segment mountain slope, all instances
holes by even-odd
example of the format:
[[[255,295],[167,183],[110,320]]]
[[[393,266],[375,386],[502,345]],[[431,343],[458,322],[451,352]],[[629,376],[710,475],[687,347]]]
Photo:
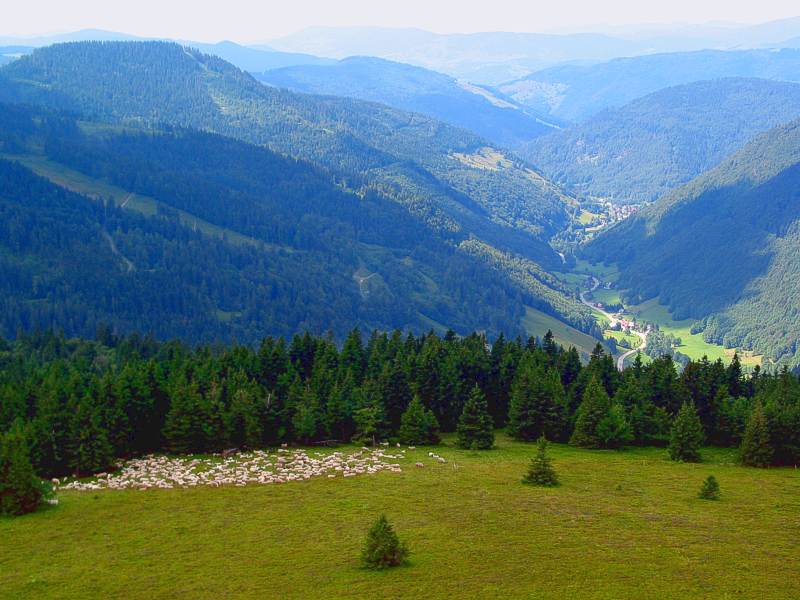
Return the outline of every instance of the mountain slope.
[[[603,112],[584,123],[531,142],[520,154],[538,166],[551,179],[581,195],[608,198],[622,202],[650,201],[704,172],[741,147],[757,134],[800,117],[800,84],[756,79],[733,78],[693,83],[663,90],[634,101],[624,107]]]
[[[665,88],[698,81],[732,77],[751,77],[800,82],[800,50],[786,49],[778,51],[761,49],[732,51],[707,50],[622,58],[594,65],[562,65],[539,71],[521,79],[500,85],[499,90],[508,97],[543,114],[548,114],[568,121],[581,122],[607,108],[620,107],[636,99]]]
[[[763,134],[711,171],[701,176],[600,236],[585,249],[590,259],[617,262],[621,270],[620,287],[629,289],[630,299],[636,301],[657,296],[670,307],[676,318],[695,318],[706,339],[732,347],[742,347],[762,352],[773,361],[794,365],[800,361],[800,146],[800,120]]]
[[[177,336],[189,340],[235,339],[253,341],[267,334],[289,335],[299,331],[333,332],[340,339],[352,327],[421,331],[449,326],[460,332],[481,329],[522,333],[520,322],[529,304],[555,315],[555,307],[441,239],[397,204],[371,192],[361,197],[332,185],[327,175],[314,167],[235,140],[187,130],[143,131],[74,121],[61,115],[3,106],[0,112],[0,153],[11,161],[0,158],[0,334],[11,337],[21,325],[24,329],[58,327],[70,334],[91,335],[100,322],[122,331],[151,331],[159,337]],[[21,163],[39,170],[47,179],[36,176]],[[80,189],[84,194],[69,191],[53,182]]]
[[[451,124],[469,129],[497,144],[510,147],[553,131],[554,127],[531,115],[526,114],[519,106],[496,98],[487,90],[458,81],[449,76],[413,66],[369,57],[352,57],[327,66],[298,66],[270,71],[256,75],[257,79],[268,84],[307,93],[342,96],[383,103],[404,110],[422,113]]]
[[[0,70],[7,84],[0,83],[0,94],[13,101],[39,103],[77,111],[95,118],[142,123],[166,123],[214,131],[319,164],[336,176],[342,184],[357,189],[378,191],[405,205],[410,212],[438,230],[462,237],[472,234],[500,248],[522,254],[546,266],[558,264],[558,258],[545,241],[569,219],[569,204],[572,200],[530,168],[492,148],[485,140],[468,132],[422,116],[349,99],[319,97],[268,88],[226,62],[171,43],[90,43],[61,44],[35,51]]]

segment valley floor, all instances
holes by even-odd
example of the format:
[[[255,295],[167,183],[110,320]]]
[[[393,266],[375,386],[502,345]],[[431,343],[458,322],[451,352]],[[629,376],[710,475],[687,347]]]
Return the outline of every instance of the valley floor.
[[[446,458],[445,464],[428,457],[429,449],[406,450],[401,472],[240,487],[78,492],[60,492],[60,505],[21,518],[0,520],[0,598],[480,598],[799,598],[800,476],[795,469],[754,469],[737,466],[734,450],[706,449],[702,465],[669,462],[663,449],[632,449],[620,452],[580,450],[558,444],[550,448],[563,485],[554,489],[533,488],[519,483],[535,447],[500,436],[497,449],[486,452],[460,451],[448,443],[432,450]],[[359,568],[358,555],[367,528],[384,511],[412,551],[410,565],[377,574]],[[700,483],[711,473],[721,482],[722,499],[715,502],[696,499]]]
[[[737,352],[743,365],[747,367],[762,366],[763,357],[751,351],[734,348],[728,348],[705,341],[702,333],[692,333],[693,319],[678,321],[674,320],[667,307],[659,303],[659,299],[655,298],[638,305],[624,307],[622,312],[623,318],[635,320],[643,324],[642,329],[651,326],[657,326],[662,332],[673,335],[681,340],[681,344],[675,347],[676,351],[696,361],[706,357],[712,361],[719,359],[728,364]],[[607,326],[616,319],[606,311],[595,307],[595,303],[606,305],[622,304],[620,290],[615,286],[620,274],[614,265],[591,264],[581,259],[571,272],[558,274],[566,284],[572,286],[576,292],[580,294],[581,301],[593,309],[598,323]],[[628,345],[633,350],[625,351],[623,346],[618,348],[617,360],[620,366],[628,364],[637,353],[646,347],[646,338],[642,332],[631,331],[627,336],[609,329],[605,331],[606,338],[627,339]],[[614,286],[610,289],[604,288],[607,282]]]

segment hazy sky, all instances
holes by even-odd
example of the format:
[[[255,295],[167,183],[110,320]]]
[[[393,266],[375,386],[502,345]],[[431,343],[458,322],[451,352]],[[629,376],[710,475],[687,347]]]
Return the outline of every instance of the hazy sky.
[[[112,0],[9,0],[1,12],[0,35],[19,35],[62,32],[86,28],[99,28],[147,36],[213,41],[224,39],[246,42],[266,40],[315,25],[347,26],[358,25],[375,25],[397,27],[417,27],[443,33],[485,31],[536,31],[604,25],[621,25],[639,23],[701,23],[711,21],[726,21],[756,23],[800,14],[796,0],[760,0],[753,2],[733,0],[549,0],[542,2],[535,0],[267,0],[257,1],[235,0],[130,0],[123,2]]]

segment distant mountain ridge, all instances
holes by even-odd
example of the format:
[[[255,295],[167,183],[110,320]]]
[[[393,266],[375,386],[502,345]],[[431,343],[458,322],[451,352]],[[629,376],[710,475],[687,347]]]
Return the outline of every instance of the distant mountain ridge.
[[[518,80],[504,83],[497,87],[500,93],[543,114],[549,114],[568,121],[581,122],[608,108],[620,107],[636,99],[665,88],[698,81],[734,77],[751,77],[800,82],[800,49],[771,50],[757,49],[753,50],[707,50],[622,58],[591,65],[560,65],[534,73]]]
[[[244,46],[228,40],[212,44],[191,41],[177,40],[181,44],[221,58],[243,70],[251,72],[258,72],[298,65],[317,65],[334,64],[336,60],[317,57],[306,54],[280,52],[267,47],[255,48]],[[75,33],[41,38],[21,39],[25,43],[0,47],[0,66],[21,55],[30,54],[35,48],[58,43],[85,41],[172,41],[168,40],[145,39],[116,33],[92,30],[84,30]]]
[[[469,129],[501,146],[513,147],[555,130],[556,126],[545,121],[537,115],[527,113],[523,107],[496,97],[488,90],[459,81],[449,76],[413,66],[370,57],[351,57],[330,65],[320,66],[295,66],[269,71],[256,75],[257,79],[271,85],[308,93],[349,97],[382,103],[399,109],[422,113],[451,124]]]
[[[504,32],[486,32],[462,34],[439,34],[417,29],[399,29],[372,27],[337,28],[314,27],[269,42],[270,46],[278,50],[309,53],[336,58],[358,55],[368,55],[416,65],[482,84],[496,85],[523,77],[533,72],[561,63],[580,61],[607,61],[614,58],[648,55],[656,53],[697,51],[707,49],[721,49],[774,47],[791,38],[800,36],[800,18],[790,18],[755,25],[735,26],[722,28],[698,26],[665,31],[648,31],[646,27],[637,32],[635,27],[626,32],[526,33]],[[749,75],[744,73],[731,73],[740,76]],[[677,80],[669,85],[686,82]]]
[[[729,78],[692,83],[661,90],[616,109],[609,109],[581,124],[533,141],[520,151],[521,155],[541,168],[547,176],[578,195],[611,199],[625,204],[651,201],[706,171],[743,146],[758,134],[800,117],[800,84],[760,79]]]

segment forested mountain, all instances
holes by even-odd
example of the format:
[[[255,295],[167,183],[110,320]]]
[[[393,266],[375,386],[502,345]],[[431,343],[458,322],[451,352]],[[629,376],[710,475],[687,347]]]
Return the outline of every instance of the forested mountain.
[[[524,78],[500,85],[499,90],[514,101],[532,108],[542,114],[549,114],[568,121],[581,122],[607,108],[620,107],[636,99],[665,88],[698,81],[732,77],[751,77],[789,81],[800,81],[800,49],[774,49],[729,51],[708,50],[619,58],[603,63],[591,65],[560,65],[534,73]]]
[[[673,310],[676,318],[696,318],[706,340],[756,350],[776,362],[794,365],[800,363],[800,348],[797,335],[800,327],[800,120],[764,133],[714,169],[662,198],[654,204],[600,236],[585,251],[590,259],[617,262],[621,268],[620,287],[629,289],[632,301],[657,296]]]
[[[102,322],[119,331],[141,330],[191,340],[254,340],[269,332],[331,331],[339,338],[353,326],[385,329],[395,327],[417,331],[448,326],[463,332],[479,325],[489,331],[518,331],[526,303],[555,312],[543,299],[513,284],[504,275],[456,249],[397,204],[372,191],[360,196],[331,185],[328,175],[314,167],[235,140],[186,130],[127,131],[4,105],[0,113],[0,152],[76,180],[75,173],[129,192],[123,197],[89,197],[65,190],[15,162],[0,159],[0,284],[2,290],[0,331],[5,335],[36,328],[59,327],[71,334],[90,334]],[[29,154],[43,147],[44,157]]]
[[[327,66],[294,66],[257,74],[256,78],[271,85],[308,93],[349,97],[378,102],[401,109],[425,114],[451,124],[469,129],[499,145],[512,147],[552,131],[556,128],[522,110],[520,106],[497,98],[486,89],[456,80],[452,77],[419,67],[370,57],[352,57]]]
[[[607,198],[621,202],[650,201],[706,171],[743,146],[757,134],[800,117],[800,84],[759,79],[728,78],[693,83],[666,89],[634,101],[621,108],[604,111],[584,123],[533,141],[519,153],[538,166],[551,179],[580,195]]]
[[[472,234],[498,248],[521,254],[545,266],[558,264],[559,259],[545,241],[568,220],[571,199],[529,167],[492,148],[487,141],[471,133],[422,116],[356,100],[313,96],[269,88],[226,62],[174,44],[157,42],[113,43],[69,43],[41,49],[1,69],[0,94],[11,100],[37,103],[74,110],[94,118],[123,122],[166,123],[214,131],[318,164],[333,173],[341,184],[357,190],[375,190],[405,205],[409,211],[440,231]]]
[[[120,331],[151,331],[159,337],[175,336],[190,340],[254,340],[266,334],[331,330],[337,338],[352,327],[419,331],[452,327],[457,331],[520,332],[527,305],[567,320],[585,331],[594,331],[593,321],[569,291],[532,261],[506,254],[463,231],[438,227],[414,214],[375,186],[363,185],[356,190],[324,168],[228,137],[160,124],[155,127],[129,119],[124,125],[79,119],[51,109],[4,105],[0,111],[0,153],[2,172],[0,200],[4,213],[0,244],[3,295],[1,332],[11,336],[21,329],[59,327],[70,333],[89,335],[100,322]],[[42,103],[57,105],[58,98],[36,95]],[[84,193],[71,193],[53,182]],[[27,167],[48,178],[36,177]]]

